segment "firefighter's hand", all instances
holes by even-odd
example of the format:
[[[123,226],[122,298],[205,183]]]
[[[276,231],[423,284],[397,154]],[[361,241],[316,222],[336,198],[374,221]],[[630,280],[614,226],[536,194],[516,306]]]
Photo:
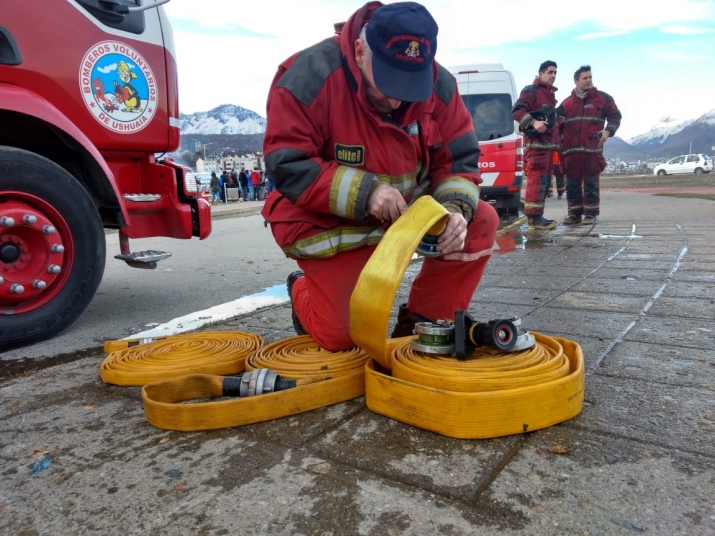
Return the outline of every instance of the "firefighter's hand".
[[[460,213],[450,213],[444,232],[440,236],[438,240],[437,250],[443,255],[462,251],[464,247],[467,231],[467,221]]]
[[[539,132],[542,133],[546,132],[548,126],[546,121],[542,121],[536,120],[532,123],[533,128]]]
[[[395,221],[407,208],[407,204],[399,191],[392,187],[381,183],[371,191],[367,203],[368,213],[378,219],[385,221]]]
[[[597,147],[602,147],[603,145],[610,136],[611,132],[605,129],[599,132],[601,136],[599,141],[597,145]]]

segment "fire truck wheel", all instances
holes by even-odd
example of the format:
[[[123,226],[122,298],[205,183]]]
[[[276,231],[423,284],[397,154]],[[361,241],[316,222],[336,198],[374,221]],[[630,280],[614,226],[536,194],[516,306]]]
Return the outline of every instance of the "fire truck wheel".
[[[95,205],[86,191],[70,173],[50,160],[31,152],[16,148],[0,146],[0,350],[29,344],[52,337],[72,324],[84,311],[91,301],[101,281],[105,265],[106,245],[102,223]]]

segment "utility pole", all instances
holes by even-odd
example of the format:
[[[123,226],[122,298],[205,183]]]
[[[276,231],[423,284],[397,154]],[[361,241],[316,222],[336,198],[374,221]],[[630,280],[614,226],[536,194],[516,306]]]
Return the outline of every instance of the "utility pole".
[[[216,142],[211,142],[209,143],[202,143],[203,153],[203,157],[205,162],[206,156],[206,146],[209,145],[213,144]]]

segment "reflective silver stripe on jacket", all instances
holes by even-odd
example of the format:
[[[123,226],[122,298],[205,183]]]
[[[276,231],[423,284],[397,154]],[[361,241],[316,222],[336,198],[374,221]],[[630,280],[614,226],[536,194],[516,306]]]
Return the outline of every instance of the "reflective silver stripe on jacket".
[[[598,154],[600,154],[603,152],[603,148],[593,148],[575,147],[571,148],[561,151],[560,153],[562,157],[574,153]]]
[[[385,232],[381,227],[338,227],[298,241],[291,246],[282,248],[286,256],[293,258],[330,258],[340,252],[349,250],[366,245],[379,243]]]
[[[566,119],[563,123],[570,123],[580,121],[598,122],[605,123],[605,118],[598,116],[577,116],[579,117],[574,117]]]
[[[525,147],[526,149],[545,150],[553,150],[558,148],[560,144],[552,142],[548,143],[534,142],[528,141],[530,142],[526,142]]]

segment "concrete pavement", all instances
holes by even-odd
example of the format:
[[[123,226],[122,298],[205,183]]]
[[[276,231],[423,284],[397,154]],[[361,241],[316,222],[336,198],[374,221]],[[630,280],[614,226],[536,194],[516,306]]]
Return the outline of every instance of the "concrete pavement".
[[[144,418],[139,388],[108,386],[99,381],[99,367],[104,354],[89,355],[75,361],[0,379],[0,461],[0,534],[112,534],[447,535],[634,535],[715,535],[715,349],[715,206],[710,201],[661,197],[623,192],[602,192],[602,215],[596,226],[560,227],[543,233],[516,228],[499,239],[500,254],[493,257],[469,310],[481,319],[520,315],[525,329],[573,339],[583,346],[587,368],[585,405],[576,418],[545,430],[490,440],[455,440],[373,414],[361,399],[262,424],[202,433],[165,432],[151,427]],[[277,306],[220,323],[212,328],[259,333],[269,343],[292,335],[290,306]],[[565,200],[547,199],[547,218],[565,216]],[[413,262],[395,301],[402,302],[420,265]]]

